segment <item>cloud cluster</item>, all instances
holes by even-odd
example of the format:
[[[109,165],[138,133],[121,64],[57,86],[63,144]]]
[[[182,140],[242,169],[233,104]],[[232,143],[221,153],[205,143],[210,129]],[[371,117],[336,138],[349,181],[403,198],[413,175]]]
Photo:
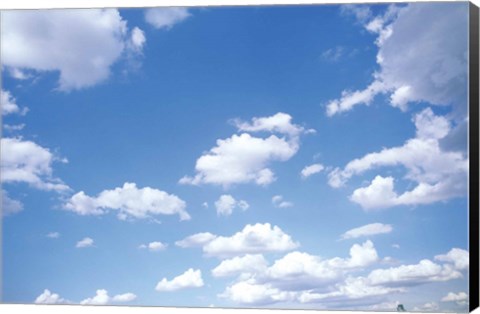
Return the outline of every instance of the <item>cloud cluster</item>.
[[[245,201],[243,200],[239,200],[237,201],[233,196],[226,194],[222,195],[221,195],[219,199],[214,203],[218,215],[221,215],[228,216],[232,214],[234,209],[237,208],[241,209],[243,211],[247,210],[249,208],[249,204]]]
[[[38,73],[46,71],[55,71],[59,72],[58,88],[65,91],[89,87],[106,80],[110,75],[112,65],[117,62],[128,49],[133,48],[139,51],[146,40],[139,29],[135,28],[133,32],[129,32],[126,21],[120,15],[119,11],[115,9],[76,9],[74,10],[21,10],[4,12],[2,16],[2,43],[1,52],[3,65],[15,73],[22,73],[22,70],[32,70]]]
[[[60,160],[47,149],[33,142],[19,138],[2,138],[0,143],[1,147],[0,156],[1,161],[2,183],[26,183],[33,187],[43,190],[56,191],[61,192],[70,190],[70,188],[59,179],[54,177],[52,167],[53,162],[58,161],[65,162],[65,160]]]
[[[401,205],[415,205],[428,204],[464,195],[467,187],[468,160],[463,152],[445,151],[441,148],[439,141],[451,132],[451,125],[445,117],[435,115],[429,107],[414,116],[413,120],[416,127],[416,136],[408,140],[402,146],[383,149],[379,152],[370,153],[360,158],[350,161],[343,169],[337,168],[329,173],[329,184],[336,188],[345,184],[348,179],[355,175],[359,175],[369,170],[384,167],[403,166],[407,171],[405,179],[418,183],[416,187],[399,195],[394,188],[395,179],[391,176],[387,177],[377,175],[368,186],[356,189],[350,197],[352,201],[359,204],[366,210],[378,209]]]
[[[141,188],[137,188],[136,184],[127,182],[122,187],[118,187],[112,190],[104,190],[95,197],[88,196],[82,191],[75,194],[70,199],[63,207],[67,210],[72,211],[80,215],[102,215],[106,214],[111,210],[118,210],[117,218],[124,220],[131,218],[134,219],[142,219],[149,218],[156,215],[171,215],[178,214],[181,220],[186,220],[190,219],[189,214],[185,211],[186,203],[181,199],[175,195],[156,189],[148,187]]]
[[[467,71],[467,26],[468,6],[448,3],[432,6],[425,3],[411,3],[406,6],[400,7],[393,5],[382,15],[374,16],[369,8],[349,5],[344,7],[343,11],[352,13],[364,27],[368,31],[378,36],[376,42],[378,49],[377,60],[380,70],[374,74],[373,81],[366,89],[354,91],[343,90],[341,98],[330,101],[327,105],[327,115],[331,116],[337,114],[348,111],[360,104],[369,105],[376,95],[383,93],[390,95],[390,105],[406,110],[409,103],[422,102],[427,102],[433,105],[452,105],[458,108],[464,108],[466,103]],[[464,114],[466,109],[459,109]],[[422,24],[426,27],[416,27]]]
[[[110,297],[107,290],[103,289],[96,290],[96,295],[93,297],[85,299],[79,302],[79,304],[84,305],[105,305],[113,303],[123,303],[130,302],[136,299],[138,297],[134,294],[129,292],[124,294],[116,295],[114,297]],[[43,293],[36,298],[34,302],[36,304],[70,304],[75,303],[62,298],[58,293],[53,293],[49,290],[45,289]]]
[[[437,264],[429,260],[422,260],[418,264],[404,265],[397,267],[372,269],[366,276],[354,276],[353,273],[370,268],[380,261],[372,242],[368,240],[362,244],[356,244],[351,247],[349,258],[336,257],[329,259],[325,259],[306,253],[294,251],[275,261],[272,265],[268,265],[262,255],[247,255],[224,261],[211,272],[219,276],[232,276],[237,277],[235,281],[227,287],[218,297],[226,298],[238,304],[259,306],[283,302],[291,302],[304,304],[313,303],[339,307],[349,305],[378,303],[379,298],[396,293],[405,293],[409,287],[433,282],[453,280],[463,277],[460,269],[452,263]],[[448,300],[455,300],[457,296],[450,295]]]
[[[156,290],[160,292],[167,292],[180,290],[190,288],[195,288],[202,287],[204,284],[201,271],[190,268],[182,274],[176,277],[171,280],[164,278],[156,285]]]
[[[234,134],[230,138],[217,140],[217,145],[197,159],[195,167],[196,173],[195,177],[185,176],[178,183],[195,185],[206,184],[212,184],[227,187],[236,184],[253,182],[258,185],[265,186],[276,180],[274,172],[269,168],[269,164],[275,161],[287,161],[295,155],[299,148],[299,135],[303,133],[311,133],[312,131],[291,123],[292,116],[284,113],[278,113],[269,117],[252,118],[252,122],[243,122],[237,119],[232,122],[242,132],[249,132],[278,133],[265,138],[255,137],[248,133]]]
[[[253,254],[271,252],[280,252],[292,250],[298,247],[299,243],[293,241],[290,235],[287,234],[277,226],[273,226],[268,223],[262,224],[258,223],[254,225],[247,224],[242,230],[228,237],[214,235],[210,233],[201,233],[190,236],[180,241],[175,242],[177,246],[186,247],[202,247],[203,252],[208,256],[223,258],[248,254]]]

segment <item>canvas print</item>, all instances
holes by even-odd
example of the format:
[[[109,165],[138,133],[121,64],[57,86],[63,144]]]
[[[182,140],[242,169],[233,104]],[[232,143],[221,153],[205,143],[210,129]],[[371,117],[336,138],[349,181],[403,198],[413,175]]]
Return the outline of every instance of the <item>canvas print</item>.
[[[10,10],[1,11],[1,101],[2,123],[1,151],[2,213],[2,303],[344,310],[468,312],[469,298],[468,185],[468,130],[469,2],[420,3],[263,6],[231,6],[95,9]]]

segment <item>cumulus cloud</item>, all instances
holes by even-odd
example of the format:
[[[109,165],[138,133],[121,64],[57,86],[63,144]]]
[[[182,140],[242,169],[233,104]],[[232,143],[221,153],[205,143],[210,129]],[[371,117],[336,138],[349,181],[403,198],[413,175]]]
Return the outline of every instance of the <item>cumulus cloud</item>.
[[[17,105],[16,100],[11,94],[9,91],[1,89],[0,92],[0,99],[1,111],[2,115],[6,115],[15,113],[17,114],[24,115],[28,112],[28,108],[26,107],[22,109]]]
[[[304,178],[304,179],[312,175],[316,174],[320,172],[324,169],[324,166],[322,164],[316,163],[318,164],[313,164],[305,167],[305,168],[302,169],[301,174],[302,178]]]
[[[272,197],[272,204],[276,207],[281,208],[285,208],[292,207],[294,204],[292,202],[286,201],[284,200],[282,195],[276,195]]]
[[[166,249],[168,245],[158,241],[154,241],[147,244],[142,244],[138,247],[141,249],[147,249],[152,252],[161,251]]]
[[[66,300],[65,299],[61,298],[59,294],[53,293],[49,290],[45,289],[43,293],[36,298],[34,302],[36,304],[65,304],[70,302]]]
[[[251,122],[245,122],[238,119],[233,120],[234,125],[238,128],[239,131],[250,132],[266,132],[284,134],[289,136],[294,137],[298,136],[303,133],[311,133],[316,131],[312,130],[313,129],[307,130],[303,127],[291,123],[292,117],[288,114],[280,112],[270,117],[254,117]]]
[[[406,6],[400,7],[392,5],[383,15],[373,16],[371,10],[366,7],[350,6],[344,7],[343,11],[353,13],[366,30],[378,35],[376,42],[378,47],[377,60],[380,70],[374,74],[373,81],[367,88],[353,92],[349,91],[344,91],[341,98],[330,101],[327,106],[327,115],[332,115],[347,111],[360,104],[369,104],[378,93],[385,93],[390,95],[390,104],[405,111],[409,103],[422,102],[427,102],[433,105],[453,105],[465,116],[467,77],[467,31],[468,5],[446,3],[433,6],[426,3],[411,3]],[[423,28],[418,25],[429,25]]]
[[[444,254],[435,256],[435,260],[441,261],[444,262],[451,263],[454,265],[455,269],[462,270],[468,270],[469,266],[469,252],[465,250],[457,248],[453,248],[446,254]]]
[[[279,302],[284,302],[293,299],[296,294],[288,291],[283,291],[268,284],[259,284],[254,282],[256,281],[249,279],[251,280],[242,281],[235,283],[227,287],[223,293],[219,294],[219,297],[229,299],[234,302],[249,305],[266,305]]]
[[[217,236],[208,232],[203,232],[205,233],[199,233],[189,236],[182,240],[178,241],[175,242],[176,245],[183,248],[200,247],[201,247],[210,242],[217,237]]]
[[[221,195],[219,199],[214,203],[218,215],[221,215],[228,216],[232,214],[234,209],[237,208],[241,209],[243,211],[247,210],[249,208],[249,204],[246,201],[242,200],[237,201],[233,196],[226,194],[222,195]]]
[[[302,127],[291,123],[291,116],[284,113],[278,113],[269,117],[252,118],[252,122],[243,122],[237,119],[233,122],[241,132],[264,132],[277,133],[280,137],[274,134],[264,138],[252,136],[248,133],[234,134],[230,138],[217,140],[217,145],[196,160],[196,173],[195,177],[185,176],[178,183],[195,185],[204,184],[220,185],[227,187],[236,184],[253,182],[259,185],[266,186],[276,180],[275,173],[267,166],[274,161],[287,161],[296,154],[299,148],[299,133],[310,133],[310,130],[306,130]]]
[[[132,293],[128,293],[117,295],[113,297],[108,296],[108,291],[104,289],[100,289],[96,291],[96,295],[92,298],[88,298],[80,302],[80,304],[85,305],[106,305],[112,302],[120,303],[129,302],[134,300],[138,297],[136,295]]]
[[[85,238],[77,242],[76,247],[77,248],[83,248],[90,247],[94,246],[94,240],[92,238],[86,237]]]
[[[373,224],[369,224],[349,230],[343,234],[341,235],[341,239],[350,239],[368,236],[373,236],[373,235],[390,233],[393,229],[391,225],[387,224],[377,223],[371,223]]]
[[[112,190],[104,190],[95,197],[88,196],[82,191],[75,194],[70,199],[64,206],[65,209],[72,211],[80,215],[102,215],[106,214],[111,210],[118,210],[117,217],[123,221],[129,218],[138,219],[145,219],[157,215],[171,215],[178,214],[181,220],[190,220],[189,214],[185,211],[186,203],[181,199],[175,195],[156,189],[148,187],[138,188],[135,183],[130,183],[126,182],[122,187],[118,187]]]
[[[440,300],[443,302],[454,302],[458,305],[464,305],[468,304],[469,300],[469,298],[468,294],[464,292],[454,293],[452,292],[450,292]]]
[[[141,53],[145,44],[146,40],[145,34],[144,31],[137,27],[134,27],[131,33],[131,35],[129,45],[130,49],[134,51],[134,52]]]
[[[417,129],[415,137],[406,141],[403,146],[385,148],[378,152],[370,153],[361,158],[352,160],[342,169],[337,168],[329,173],[329,184],[333,187],[339,187],[345,184],[352,176],[361,174],[372,169],[384,167],[404,166],[407,171],[405,179],[418,183],[414,188],[399,195],[394,188],[394,178],[377,175],[368,186],[356,189],[350,197],[352,201],[357,203],[367,210],[377,209],[400,205],[413,205],[428,204],[464,195],[467,187],[468,160],[464,153],[456,151],[443,151],[438,140],[445,137],[451,129],[449,121],[444,117],[435,115],[429,107],[414,116],[413,120]]]
[[[262,256],[238,257],[225,262],[230,268],[225,267],[225,275],[233,276],[240,275],[237,281],[226,288],[220,297],[227,298],[238,303],[252,305],[263,305],[286,301],[306,303],[313,302],[320,297],[313,291],[319,287],[325,288],[340,281],[346,273],[357,270],[370,265],[379,259],[372,242],[368,241],[361,245],[357,244],[351,247],[349,259],[337,257],[325,260],[320,257],[297,251],[289,253],[276,261],[268,268]],[[323,299],[332,295],[327,295],[320,298]],[[252,267],[256,264],[260,267]],[[380,290],[380,288],[370,288],[373,289]],[[335,296],[339,296],[338,291]],[[258,262],[254,263],[257,258]],[[391,291],[393,289],[385,289]]]
[[[2,138],[0,156],[1,160],[2,182],[7,183],[23,182],[42,190],[52,190],[60,192],[70,190],[70,188],[59,179],[53,176],[52,164],[56,161],[61,161],[47,149],[31,141],[23,140],[20,138]]]
[[[269,267],[261,256],[238,257],[224,261],[214,271],[226,276],[237,276],[236,280],[228,286],[218,297],[226,298],[236,303],[247,305],[265,305],[283,302],[307,304],[312,303],[322,304],[329,307],[362,306],[369,305],[368,309],[380,309],[381,303],[385,296],[397,293],[406,293],[410,287],[433,282],[453,280],[461,278],[462,274],[449,264],[436,264],[428,260],[422,260],[418,264],[408,265],[403,265],[386,269],[370,269],[381,261],[372,242],[368,240],[362,244],[355,244],[350,249],[350,256],[345,258],[337,257],[326,259],[303,252],[294,251],[289,253],[277,260]],[[354,277],[353,273],[369,270],[368,275]]]
[[[117,9],[77,9],[73,10],[21,10],[4,12],[2,16],[2,28],[1,32],[2,42],[1,52],[3,65],[18,71],[29,70],[39,73],[47,71],[59,72],[58,89],[65,91],[89,87],[106,80],[110,75],[112,65],[117,62],[132,43],[132,47],[140,48],[143,44],[138,29],[129,34],[127,23],[120,15]]]
[[[245,276],[250,276],[251,274],[264,272],[266,269],[268,264],[265,258],[260,254],[247,254],[243,256],[237,256],[231,259],[227,259],[222,261],[219,265],[212,270],[212,274],[214,277],[218,277]]]
[[[156,290],[160,292],[169,291],[175,291],[183,289],[191,288],[195,288],[202,287],[204,284],[202,277],[201,271],[190,268],[185,272],[169,281],[167,278],[163,278],[156,286]]]
[[[157,29],[171,29],[174,25],[179,23],[185,20],[191,16],[187,8],[173,7],[167,7],[165,8],[155,8],[147,9],[145,13],[145,19],[147,23],[148,23]]]
[[[299,244],[293,241],[290,235],[286,234],[277,226],[272,226],[268,223],[262,224],[258,223],[254,225],[247,224],[242,230],[229,237],[222,236],[218,236],[208,242],[203,246],[203,250],[206,255],[220,257],[228,257],[247,254],[252,254],[268,252],[277,252],[288,251],[297,248]]]
[[[23,210],[25,208],[24,207],[23,203],[17,200],[11,199],[8,195],[7,191],[6,191],[2,189],[1,191],[2,209],[2,216],[6,216],[14,214],[19,212]]]
[[[407,265],[403,265],[386,269],[377,269],[371,272],[367,277],[372,285],[395,286],[411,286],[418,285],[430,282],[445,281],[461,278],[463,275],[448,264],[439,265],[427,259],[423,259],[417,264]]]

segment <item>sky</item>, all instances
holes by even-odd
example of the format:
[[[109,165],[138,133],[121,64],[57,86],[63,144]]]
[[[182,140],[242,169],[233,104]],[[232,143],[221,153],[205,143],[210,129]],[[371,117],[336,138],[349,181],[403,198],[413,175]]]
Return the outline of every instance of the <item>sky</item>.
[[[468,167],[467,140],[468,2],[365,5],[344,5],[18,11],[1,11],[2,118],[1,159],[3,244],[3,303],[21,303],[219,307],[369,310],[396,310],[399,304],[412,311],[468,311]]]

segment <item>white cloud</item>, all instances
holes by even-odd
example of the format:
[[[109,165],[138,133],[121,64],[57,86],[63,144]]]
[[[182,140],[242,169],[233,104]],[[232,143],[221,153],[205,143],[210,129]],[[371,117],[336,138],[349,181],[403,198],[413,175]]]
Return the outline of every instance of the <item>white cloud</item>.
[[[34,302],[36,304],[64,304],[69,303],[68,301],[60,297],[59,294],[53,293],[49,290],[45,289],[43,293],[36,298]]]
[[[423,259],[418,264],[406,265],[402,265],[398,267],[394,267],[387,269],[377,269],[371,272],[367,277],[372,285],[397,286],[409,286],[418,285],[430,282],[445,281],[461,278],[463,275],[448,264],[440,265],[433,262],[427,259]]]
[[[88,298],[80,302],[80,304],[85,305],[106,305],[112,302],[116,302],[120,303],[129,302],[134,300],[138,297],[135,294],[131,293],[127,293],[119,295],[114,296],[113,298],[108,295],[108,291],[104,289],[100,289],[96,291],[96,295],[92,298]]]
[[[341,57],[345,54],[345,48],[341,46],[336,46],[336,47],[325,50],[321,55],[322,59],[327,60],[325,61],[335,62],[339,61]]]
[[[283,291],[268,284],[260,284],[256,283],[252,280],[248,280],[246,281],[241,281],[232,285],[227,287],[224,292],[218,295],[220,297],[229,299],[237,303],[251,305],[266,305],[279,302],[291,300],[296,294],[287,291]]]
[[[147,244],[143,244],[138,247],[141,249],[147,249],[152,252],[161,251],[166,249],[168,245],[158,241],[154,241],[156,242],[151,242]]]
[[[205,233],[199,233],[189,236],[182,240],[178,241],[175,242],[176,245],[183,248],[197,247],[201,247],[210,242],[217,237],[217,236],[208,232],[203,232]]]
[[[446,262],[455,264],[454,265],[455,269],[462,270],[467,270],[469,267],[469,252],[465,250],[457,248],[453,248],[446,254],[444,254],[435,256],[435,260]]]
[[[209,184],[222,185],[226,187],[234,184],[254,182],[259,185],[267,185],[276,180],[274,173],[266,166],[273,161],[288,161],[298,150],[298,141],[291,141],[272,135],[266,139],[254,137],[246,133],[238,135],[234,135],[230,138],[223,140],[217,140],[217,145],[207,153],[198,158],[195,168],[198,173],[193,177],[184,176],[179,182],[182,184],[191,184],[195,185],[204,184]]]
[[[215,203],[216,210],[218,215],[221,215],[228,216],[232,214],[234,209],[238,207],[240,209],[243,211],[247,210],[249,208],[249,204],[246,201],[242,200],[237,201],[233,196],[224,194],[226,195],[221,195],[220,197]]]
[[[189,214],[185,211],[186,203],[175,195],[156,189],[148,187],[141,188],[137,188],[136,184],[126,182],[122,187],[118,187],[112,190],[104,190],[94,198],[87,195],[82,191],[75,194],[71,198],[64,206],[65,209],[72,211],[80,215],[100,215],[107,214],[109,210],[117,210],[119,219],[124,220],[129,218],[140,219],[149,218],[154,215],[171,215],[178,214],[181,220],[186,220],[190,219]]]
[[[135,294],[131,293],[124,293],[126,294],[122,294],[114,296],[112,299],[113,302],[120,302],[118,303],[130,302],[136,299],[137,297]]]
[[[13,132],[23,130],[26,125],[23,123],[21,124],[12,125],[8,124],[4,124],[3,127],[6,131],[11,132]]]
[[[81,248],[92,247],[94,244],[94,240],[91,238],[87,237],[77,242],[76,247],[77,248]]]
[[[348,277],[345,281],[335,285],[332,291],[324,293],[318,293],[307,291],[302,292],[298,298],[301,303],[313,303],[331,301],[329,302],[335,301],[343,304],[351,300],[372,298],[373,297],[382,296],[405,291],[403,288],[397,288],[378,286],[373,286],[369,284],[368,280],[362,277]]]
[[[124,51],[128,48],[130,39],[127,23],[120,15],[117,9],[77,9],[73,10],[22,10],[3,12],[2,17],[2,44],[1,51],[3,64],[8,68],[20,70],[32,70],[38,72],[59,71],[58,89],[65,91],[89,87],[106,80],[110,75],[111,66],[120,59]],[[137,30],[132,35],[137,44],[140,43]]]
[[[388,295],[407,292],[410,287],[427,283],[452,280],[461,278],[462,274],[456,270],[449,264],[438,265],[428,260],[422,260],[417,264],[394,267],[387,269],[372,269],[367,276],[352,277],[351,273],[368,270],[374,265],[383,262],[379,258],[372,241],[367,241],[362,244],[354,244],[350,250],[350,256],[346,258],[336,257],[325,259],[307,253],[295,251],[287,254],[268,266],[262,256],[237,257],[223,262],[211,272],[218,275],[233,276],[239,276],[219,296],[240,304],[251,305],[265,305],[283,302],[308,304],[306,303],[316,303],[324,305],[330,308],[359,306],[363,308],[368,305],[367,309],[379,309],[385,306],[396,308],[398,301],[395,305],[387,304],[378,304]]]
[[[361,158],[352,160],[342,169],[337,168],[329,173],[329,184],[333,187],[340,187],[350,178],[355,175],[359,175],[369,170],[381,167],[404,166],[407,171],[405,179],[418,183],[414,188],[399,195],[394,191],[394,177],[388,177],[376,176],[369,186],[355,190],[349,199],[359,204],[365,209],[369,210],[400,205],[412,205],[427,204],[446,200],[464,195],[466,190],[468,167],[468,159],[462,152],[443,151],[440,146],[439,140],[447,136],[450,130],[450,124],[446,118],[434,114],[430,108],[427,108],[415,115],[413,119],[417,130],[415,138],[407,140],[403,146],[383,149],[379,152],[370,153]]]
[[[55,239],[60,237],[60,233],[58,232],[51,232],[47,234],[46,237],[50,238]]]
[[[108,291],[103,289],[100,289],[96,291],[96,295],[94,297],[90,298],[88,298],[80,302],[80,304],[85,305],[106,305],[110,301],[110,297],[108,295]]]
[[[351,239],[360,237],[371,236],[375,235],[380,234],[390,233],[393,229],[391,225],[387,224],[377,223],[371,223],[373,224],[368,224],[360,227],[349,230],[343,234],[341,236],[342,239]]]
[[[320,172],[324,169],[324,166],[322,164],[316,163],[318,164],[313,164],[305,167],[305,168],[302,169],[301,174],[302,178],[306,178],[312,175],[316,174]]]
[[[413,311],[420,311],[424,312],[426,311],[430,312],[435,311],[433,312],[438,312],[439,308],[438,304],[435,302],[427,302],[419,307],[415,307],[414,306]]]
[[[350,257],[346,258],[337,257],[324,260],[319,257],[297,251],[289,253],[282,258],[276,261],[272,266],[267,269],[266,274],[270,282],[275,282],[283,287],[286,283],[291,290],[294,287],[302,290],[312,288],[320,284],[324,284],[340,278],[342,274],[346,271],[358,268],[364,268],[378,261],[378,254],[371,240],[361,244],[354,244],[350,249]]]
[[[163,278],[156,286],[156,290],[161,292],[166,291],[175,291],[188,288],[195,288],[202,287],[204,283],[202,279],[202,275],[200,270],[194,270],[191,268],[185,272],[169,281],[167,278]]]
[[[247,224],[242,231],[240,231],[229,237],[218,236],[208,242],[203,246],[203,250],[208,256],[225,257],[238,256],[238,255],[262,253],[267,252],[279,252],[291,250],[296,248],[300,245],[293,241],[290,235],[286,234],[277,226],[272,226],[268,223],[262,224],[258,223],[254,225]]]
[[[6,115],[15,113],[17,114],[24,115],[28,112],[28,108],[26,107],[22,109],[17,105],[16,100],[11,94],[9,91],[1,89],[0,92],[0,102],[2,115]]]
[[[233,122],[239,131],[248,132],[266,132],[284,134],[289,136],[294,137],[298,136],[303,133],[307,133],[316,132],[313,130],[306,130],[302,127],[291,123],[292,117],[288,114],[280,112],[272,116],[268,117],[256,117],[252,118],[252,123],[244,122],[238,119],[233,120]]]
[[[356,14],[358,19],[368,31],[378,34],[376,42],[379,48],[376,60],[381,69],[375,74],[373,83],[365,89],[354,92],[343,91],[341,99],[332,100],[327,107],[327,115],[331,116],[337,113],[350,110],[358,104],[369,104],[378,93],[390,93],[391,105],[406,110],[409,103],[416,102],[428,102],[433,105],[453,105],[460,109],[461,115],[465,115],[466,92],[467,82],[467,28],[468,6],[450,3],[439,4],[434,7],[425,3],[411,3],[404,7],[391,6],[383,16],[372,17],[371,11],[365,7],[350,7],[343,10]]]
[[[259,254],[247,254],[240,257],[238,256],[231,259],[224,260],[216,267],[212,271],[212,275],[215,277],[219,277],[244,276],[250,276],[250,274],[258,273],[264,272],[267,267],[267,262],[263,255]]]
[[[2,207],[1,212],[2,210],[2,216],[6,216],[14,214],[19,212],[23,210],[25,208],[24,207],[23,203],[17,200],[11,199],[8,195],[7,191],[6,191],[2,189],[1,192]]]
[[[254,137],[247,133],[235,134],[229,138],[217,140],[217,145],[197,159],[195,167],[196,173],[195,177],[184,176],[178,183],[195,185],[204,184],[213,184],[228,187],[235,184],[254,182],[258,185],[267,185],[276,180],[274,172],[267,166],[274,161],[286,161],[296,154],[299,148],[299,134],[313,132],[291,123],[291,116],[282,112],[269,117],[252,118],[252,123],[239,121],[238,119],[233,121],[240,131],[257,132],[268,132],[279,133],[281,137],[274,135],[264,138]]]
[[[136,52],[142,52],[143,48],[144,44],[145,46],[146,38],[144,32],[140,28],[136,27],[134,27],[131,33],[130,42],[130,49],[131,49]]]
[[[292,202],[286,201],[283,200],[283,196],[279,195],[276,195],[272,197],[272,203],[275,207],[282,208],[286,208],[294,206],[294,205]]]
[[[2,183],[24,182],[36,188],[44,190],[67,191],[71,189],[59,179],[52,176],[52,163],[60,160],[47,149],[42,147],[31,141],[25,141],[20,138],[2,138],[1,143],[0,160],[1,158]]]
[[[458,304],[459,305],[464,305],[468,304],[469,300],[469,297],[467,293],[463,292],[456,293],[450,292],[440,300],[443,302],[454,302]]]
[[[179,23],[191,16],[187,8],[171,7],[169,8],[155,8],[147,9],[145,13],[145,19],[149,24],[158,29],[171,29],[174,25]]]
[[[351,110],[355,105],[361,104],[370,105],[376,95],[383,90],[383,83],[376,81],[363,90],[351,91],[346,90],[342,92],[341,98],[330,101],[326,106],[327,110],[326,112],[328,116],[332,116],[336,114]]]

